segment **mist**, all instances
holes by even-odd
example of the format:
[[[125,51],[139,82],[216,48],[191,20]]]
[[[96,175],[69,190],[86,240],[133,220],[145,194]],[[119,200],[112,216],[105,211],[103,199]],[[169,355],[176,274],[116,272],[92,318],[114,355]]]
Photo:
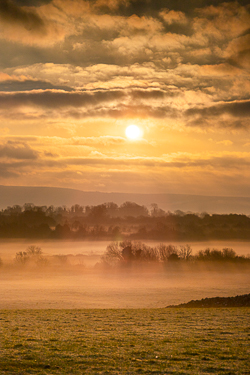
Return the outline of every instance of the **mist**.
[[[219,296],[224,297],[248,293],[250,280],[249,271],[249,264],[201,262],[197,263],[173,262],[162,263],[150,262],[123,264],[111,267],[103,262],[104,247],[102,252],[98,247],[79,253],[79,243],[67,243],[71,252],[66,253],[67,248],[54,245],[53,252],[48,250],[52,243],[43,244],[41,263],[35,260],[20,264],[14,256],[14,251],[24,253],[28,243],[16,243],[16,248],[12,248],[11,255],[3,257],[4,261],[0,269],[1,288],[0,293],[0,309],[36,309],[49,308],[53,309],[90,308],[157,308],[175,304],[184,303],[194,299]]]

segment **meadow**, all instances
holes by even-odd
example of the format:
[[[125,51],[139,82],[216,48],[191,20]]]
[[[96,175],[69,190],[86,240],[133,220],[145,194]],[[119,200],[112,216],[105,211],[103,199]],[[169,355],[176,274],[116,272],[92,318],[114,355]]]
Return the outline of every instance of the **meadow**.
[[[159,374],[213,374],[242,375],[250,374],[249,366],[250,360],[249,342],[250,336],[249,320],[250,308],[192,309],[175,308],[171,309],[162,308],[160,309],[104,309],[46,310],[1,310],[0,315],[1,322],[0,326],[1,342],[0,374],[13,374],[17,375],[36,374],[48,375],[57,374]]]

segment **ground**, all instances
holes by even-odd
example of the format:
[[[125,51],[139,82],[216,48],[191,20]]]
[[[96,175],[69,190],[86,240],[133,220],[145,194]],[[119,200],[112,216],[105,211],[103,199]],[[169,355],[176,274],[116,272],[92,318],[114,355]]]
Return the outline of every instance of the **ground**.
[[[52,310],[4,310],[0,312],[1,323],[0,327],[1,343],[0,374],[13,374],[17,375],[36,374],[50,375],[57,374],[158,374],[212,374],[243,375],[250,374],[249,369],[250,354],[249,349],[250,330],[249,326],[250,308],[190,309],[175,308],[171,309],[106,309]]]

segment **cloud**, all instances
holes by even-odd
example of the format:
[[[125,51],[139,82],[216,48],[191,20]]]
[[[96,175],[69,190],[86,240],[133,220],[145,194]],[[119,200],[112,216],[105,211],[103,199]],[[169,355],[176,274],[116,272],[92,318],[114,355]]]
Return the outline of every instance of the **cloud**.
[[[204,108],[200,109],[196,108],[187,110],[187,115],[194,114],[200,114],[206,116],[218,116],[225,113],[230,114],[236,117],[245,117],[250,115],[250,100],[238,102],[236,101],[229,103],[223,103]]]
[[[167,184],[171,192],[183,192],[181,185],[185,184],[185,191],[203,193],[208,186],[216,191],[218,196],[221,192],[234,195],[236,191],[245,191],[249,188],[250,166],[250,153],[233,152],[227,153],[204,153],[200,154],[184,153],[177,153],[167,154],[160,157],[134,157],[127,155],[117,157],[107,156],[105,152],[92,152],[86,157],[64,157],[54,154],[44,156],[39,150],[40,157],[36,159],[29,159],[18,161],[11,159],[0,164],[0,172],[3,172],[3,178],[8,178],[8,181],[17,181],[22,184],[38,185],[57,186],[63,184],[69,187],[73,185],[79,188],[84,185],[87,190],[99,189],[101,183],[107,191],[122,191],[130,189],[132,183],[139,187],[138,192],[144,191],[143,187],[146,183],[146,189],[157,191],[163,191]],[[232,182],[237,180],[237,185]]]
[[[23,178],[30,179],[30,184],[34,184],[34,176],[37,176],[36,183],[39,183],[41,177],[45,181],[51,186],[64,182],[66,183],[85,178],[89,175],[91,175],[92,182],[98,180],[100,182],[105,180],[105,185],[109,186],[110,190],[114,185],[112,178],[116,179],[119,175],[120,182],[128,174],[136,176],[141,183],[149,178],[147,173],[151,169],[150,178],[159,179],[159,184],[166,183],[166,179],[173,179],[171,183],[180,188],[181,181],[185,181],[190,184],[190,176],[192,176],[192,183],[200,181],[201,186],[205,187],[208,182],[208,175],[210,179],[209,184],[214,184],[217,180],[222,178],[227,179],[237,175],[238,181],[243,181],[245,176],[250,176],[249,172],[250,162],[250,153],[230,153],[208,154],[201,154],[179,153],[166,155],[160,158],[154,157],[107,157],[105,153],[95,152],[88,157],[61,157],[57,155],[45,155],[46,157],[41,157],[34,160],[26,160],[21,162],[11,161],[7,163],[1,163],[0,168],[6,177],[19,177],[21,182]]]
[[[63,83],[70,87],[77,89],[83,88],[86,89],[102,89],[135,88],[148,88],[152,87],[159,88],[159,86],[164,84],[168,77],[168,74],[161,69],[159,71],[153,63],[135,64],[127,66],[122,66],[111,64],[96,64],[86,67],[76,66],[68,64],[56,64],[48,63],[46,64],[37,64],[9,69],[4,74],[9,74],[14,75],[17,77],[28,77],[34,80],[37,79],[48,82],[56,86],[61,85]],[[174,90],[173,86],[170,90]]]
[[[50,3],[53,0],[12,0],[16,5],[23,6],[29,6],[33,7],[35,6],[39,6]]]
[[[230,146],[234,143],[232,141],[228,140],[221,140],[223,141],[218,141],[217,144],[221,144],[226,146]]]
[[[33,159],[31,160],[37,159],[38,155],[38,153],[30,148],[27,144],[22,144],[11,141],[9,141],[5,144],[0,145],[0,158],[6,157],[4,158],[19,159],[25,159],[23,160],[29,159]]]
[[[160,157],[138,157],[127,155],[115,157],[105,155],[105,151],[103,152],[90,152],[89,156],[83,157],[64,157],[56,155],[47,159],[37,159],[37,166],[44,168],[50,167],[61,168],[70,168],[70,166],[83,167],[94,167],[99,169],[106,168],[111,169],[121,167],[127,169],[133,169],[136,167],[144,168],[153,167],[159,170],[169,170],[173,169],[180,170],[200,171],[204,169],[217,171],[222,170],[229,172],[248,169],[250,165],[250,153],[244,152],[230,152],[194,154],[188,153],[174,153]]]
[[[170,25],[174,23],[181,24],[187,24],[188,20],[186,16],[183,12],[166,9],[163,9],[159,14],[163,19],[166,23]]]
[[[225,57],[231,64],[240,68],[244,68],[249,69],[250,65],[250,47],[249,49],[250,41],[250,31],[248,28],[248,32],[247,34],[234,39],[228,43],[228,45],[224,52]]]
[[[170,162],[169,166],[181,168],[196,168],[200,169],[204,168],[209,170],[210,168],[216,171],[223,170],[231,171],[236,170],[245,169],[250,166],[250,153],[237,152],[225,153],[227,152],[217,154],[213,153],[193,154],[181,153],[170,155]]]
[[[0,174],[1,178],[5,179],[14,178],[16,179],[17,178],[21,176],[15,171],[15,167],[11,166],[10,165],[6,163],[1,163],[0,161]]]
[[[57,159],[67,155],[72,157],[81,155],[82,157],[103,155],[103,151],[107,157],[108,154],[113,155],[119,150],[127,145],[129,141],[125,138],[120,136],[111,136],[105,135],[97,137],[84,137],[74,136],[67,138],[52,136],[9,136],[5,135],[5,136],[0,137],[0,157],[10,158],[31,159],[40,159],[42,156],[49,159]],[[144,145],[149,147],[150,143],[143,139],[137,140],[137,148]]]
[[[216,6],[212,5],[205,7],[196,9],[198,16],[194,20],[193,28],[197,33],[202,35],[212,41],[222,42],[239,36],[247,30],[249,29],[250,17],[247,7],[242,6],[237,2],[225,2]]]
[[[60,90],[35,90],[22,92],[4,93],[0,93],[0,106],[3,117],[11,119],[54,118],[73,118],[77,119],[86,118],[148,118],[162,119],[167,118],[178,119],[183,122],[187,119],[187,126],[200,127],[216,127],[237,129],[249,127],[250,103],[248,100],[242,101],[223,102],[216,104],[213,103],[205,107],[206,96],[199,92],[187,91],[186,98],[180,96],[178,101],[174,102],[178,92],[152,88],[144,90],[140,89],[121,90],[100,90],[78,91],[67,92]]]
[[[4,79],[4,75],[2,75],[2,81],[1,78],[1,73],[0,76],[0,92],[3,91],[9,92],[20,91],[42,90],[50,89],[59,90],[70,91],[74,90],[66,86],[55,86],[49,82],[37,80],[29,79],[19,79],[16,77],[13,78],[11,77]]]
[[[6,23],[17,24],[23,26],[27,30],[32,32],[44,34],[45,32],[45,26],[44,22],[40,16],[33,10],[28,10],[17,5],[10,0],[1,0],[0,5],[0,17],[2,22]]]
[[[101,136],[99,137],[73,137],[69,140],[65,141],[68,143],[74,145],[78,145],[97,146],[112,146],[118,145],[118,146],[123,144],[127,141],[123,138],[118,136]]]
[[[36,2],[34,6],[24,6],[26,2],[24,1],[20,3],[14,2],[11,0],[2,0],[0,4],[0,17],[2,21],[0,29],[0,37],[4,39],[13,41],[19,44],[35,46],[37,45],[44,48],[64,40],[66,36],[71,35],[75,33],[75,24],[60,5],[64,4],[68,7],[70,1],[64,0],[55,0],[51,2]]]
[[[2,110],[2,115],[8,118],[18,119],[22,117],[27,119],[31,118],[62,117],[82,118],[91,117],[106,117],[110,116],[111,118],[132,117],[136,116],[145,118],[146,116],[158,118],[170,117],[176,115],[176,110],[165,102],[165,98],[172,97],[171,93],[166,94],[160,90],[108,90],[76,92],[67,92],[55,90],[41,90],[37,91],[33,90],[28,92],[4,93],[0,93],[0,107]]]
[[[188,118],[192,118],[188,123],[189,126],[210,126],[219,127],[240,129],[241,128],[249,128],[250,104],[250,100],[244,101],[235,101],[227,103],[223,103],[212,105],[208,107],[198,108],[196,107],[186,110],[185,114]],[[224,120],[220,119],[224,116]],[[213,121],[210,120],[213,119]]]
[[[52,90],[39,90],[35,91],[27,92],[22,92],[7,94],[0,93],[0,107],[9,106],[13,108],[23,106],[35,106],[49,108],[74,107],[81,107],[92,104],[97,104],[100,102],[107,102],[116,100],[121,98],[125,95],[122,91],[116,90],[110,91],[88,92],[68,92]]]

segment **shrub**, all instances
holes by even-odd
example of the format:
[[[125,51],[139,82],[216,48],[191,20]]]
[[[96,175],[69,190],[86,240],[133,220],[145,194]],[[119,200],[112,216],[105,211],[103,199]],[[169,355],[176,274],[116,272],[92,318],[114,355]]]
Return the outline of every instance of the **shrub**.
[[[101,259],[103,263],[111,266],[115,266],[116,265],[123,259],[122,254],[122,244],[124,243],[113,242],[112,243],[108,245],[104,254]]]
[[[223,257],[226,259],[232,259],[236,258],[236,252],[231,248],[224,248],[223,250],[222,248]]]
[[[67,255],[57,254],[59,255],[54,255],[53,258],[56,264],[63,265],[69,264],[68,263],[68,257]]]
[[[234,250],[230,248],[224,248],[221,252],[221,250],[207,248],[207,249],[199,251],[198,255],[196,257],[197,260],[210,261],[223,261],[232,260],[236,259],[236,254]]]
[[[141,249],[140,255],[137,260],[140,260],[148,262],[156,262],[160,260],[159,250],[157,248],[153,248],[142,243],[140,251]]]
[[[171,262],[175,262],[180,260],[179,256],[177,255],[179,254],[173,253],[169,256],[168,261]]]
[[[20,251],[21,252],[16,253],[15,259],[17,263],[22,264],[26,264],[29,260],[30,259],[27,253],[28,252],[24,252]]]
[[[159,256],[159,257],[162,262],[166,262],[168,261],[170,256],[172,256],[172,254],[176,254],[177,256],[178,252],[177,247],[173,245],[167,245],[161,244],[158,246]]]
[[[28,263],[33,264],[31,263],[41,266],[47,264],[47,260],[43,255],[42,249],[39,247],[32,245],[31,244],[23,253],[22,251],[17,253],[16,254],[15,258],[16,262],[23,265]]]
[[[157,248],[153,248],[144,244],[137,242],[124,241],[119,243],[118,242],[114,242],[108,245],[104,254],[102,257],[102,262],[110,266],[115,266],[125,264],[123,265],[130,263],[134,261],[149,262],[155,262],[159,261],[159,252]]]
[[[192,254],[192,250],[190,246],[190,245],[186,244],[188,245],[182,246],[180,246],[180,248],[178,252],[178,254],[181,259],[188,260],[191,258]]]

